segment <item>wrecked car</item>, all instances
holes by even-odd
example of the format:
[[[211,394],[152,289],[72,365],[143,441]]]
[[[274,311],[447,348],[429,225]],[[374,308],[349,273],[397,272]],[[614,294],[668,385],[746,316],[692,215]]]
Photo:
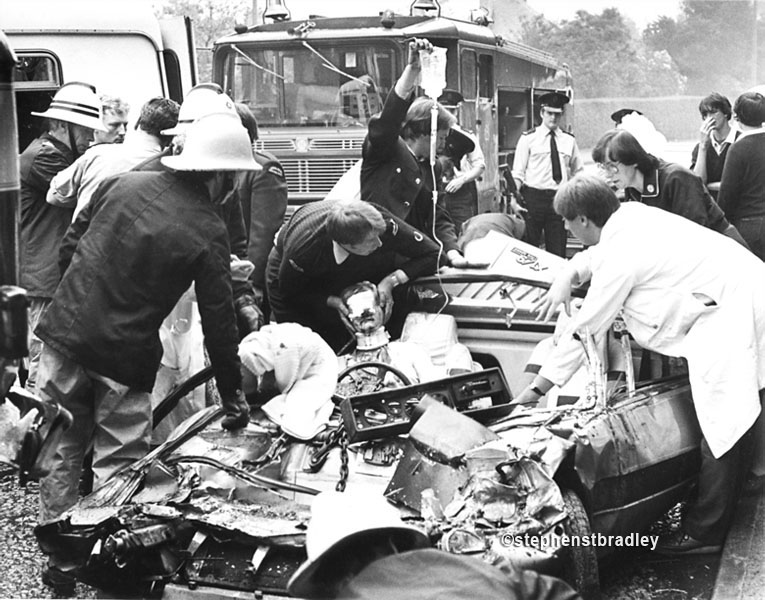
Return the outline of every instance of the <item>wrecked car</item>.
[[[410,523],[422,527],[439,549],[487,558],[500,556],[518,565],[562,576],[589,598],[598,597],[598,559],[618,546],[598,541],[617,539],[642,544],[647,528],[682,498],[698,473],[700,433],[683,364],[643,351],[617,326],[608,349],[585,336],[587,356],[579,386],[553,393],[543,407],[517,408],[512,399],[525,386],[527,366],[555,332],[555,322],[538,322],[531,308],[551,282],[560,259],[512,238],[489,234],[475,250],[489,269],[448,271],[410,283],[409,298],[416,315],[415,334],[405,326],[402,340],[418,338],[436,363],[445,364],[455,343],[468,351],[471,367],[460,361],[436,378],[415,381],[387,362],[388,354],[375,347],[368,362],[356,356],[341,372],[331,422],[314,440],[299,441],[264,423],[252,422],[239,432],[221,430],[222,409],[210,406],[181,424],[167,441],[86,497],[59,519],[36,527],[39,546],[82,581],[106,591],[171,598],[285,595],[286,582],[305,557],[305,534],[312,496],[322,490],[362,488],[384,494]]]

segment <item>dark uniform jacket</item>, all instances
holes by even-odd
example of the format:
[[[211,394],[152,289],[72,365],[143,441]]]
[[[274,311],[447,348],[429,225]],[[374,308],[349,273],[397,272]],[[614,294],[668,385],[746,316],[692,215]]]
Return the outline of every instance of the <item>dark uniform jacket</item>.
[[[241,384],[237,331],[232,297],[228,235],[208,196],[206,187],[187,175],[175,175],[168,172],[127,172],[104,180],[86,207],[80,212],[63,240],[60,254],[61,282],[36,332],[44,342],[82,366],[137,390],[151,392],[162,353],[158,332],[162,322],[189,286],[194,282],[206,345],[221,395],[232,394]]]
[[[708,192],[702,181],[695,173],[680,165],[660,160],[658,168],[645,175],[643,190],[639,190],[629,187],[625,189],[626,200],[640,201],[647,205],[657,207],[687,218],[697,223],[720,233],[726,232],[730,225],[723,212]]]
[[[390,91],[381,114],[370,118],[368,134],[363,144],[360,182],[362,199],[376,204],[389,210],[392,214],[432,237],[434,229],[433,176],[429,162],[419,162],[399,135],[408,108],[411,103],[398,97],[395,91]],[[435,235],[444,245],[445,252],[457,248],[457,237],[454,224],[440,201],[435,208]],[[440,166],[437,162],[436,185],[440,180]]]
[[[213,202],[213,206],[224,222],[228,231],[231,253],[241,259],[248,259],[247,244],[247,234],[245,227],[242,209],[238,196],[228,193],[221,202]],[[168,146],[163,152],[144,161],[131,170],[136,171],[165,171],[160,158],[168,155],[172,152]],[[240,281],[233,281],[233,299],[252,293],[251,283]]]
[[[410,279],[435,272],[439,256],[439,248],[437,244],[383,208],[378,207],[386,223],[386,230],[381,237],[382,246],[368,256],[349,255],[339,266],[335,259],[332,241],[326,229],[327,215],[336,201],[326,200],[308,204],[297,210],[287,225],[281,229],[269,257],[267,271],[267,289],[271,307],[278,322],[297,322],[314,330],[333,346],[338,327],[342,338],[348,336],[335,310],[326,306],[327,297],[338,294],[347,286],[366,280],[377,283],[385,276],[398,268],[404,271]]]
[[[241,207],[247,239],[247,257],[255,266],[250,279],[259,292],[265,293],[265,273],[269,252],[273,246],[274,236],[284,221],[288,202],[288,187],[283,168],[279,162],[273,155],[263,152],[254,152],[255,160],[262,167],[262,171],[244,171],[236,174],[232,193],[236,196]],[[225,199],[223,205],[227,204],[229,200]]]
[[[72,163],[75,157],[69,147],[45,133],[31,143],[19,157],[20,177],[20,202],[21,210],[20,233],[20,285],[25,288],[30,296],[48,298],[52,297],[59,280],[59,273],[57,261],[59,245],[72,219],[74,209],[51,205],[46,202],[46,196],[52,177]]]

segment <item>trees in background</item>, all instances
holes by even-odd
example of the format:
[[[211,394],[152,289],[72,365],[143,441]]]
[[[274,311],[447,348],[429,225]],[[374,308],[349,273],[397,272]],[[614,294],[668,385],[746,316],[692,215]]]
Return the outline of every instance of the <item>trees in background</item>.
[[[187,16],[193,21],[197,51],[199,82],[206,82],[211,80],[212,48],[214,42],[225,35],[234,33],[234,26],[238,23],[247,23],[249,14],[252,8],[252,0],[175,0],[153,0],[154,11],[159,17],[168,16]]]
[[[560,60],[568,63],[575,77],[577,92],[580,97],[605,97],[639,95],[641,91],[647,95],[669,95],[679,93],[684,83],[681,75],[674,67],[668,55],[660,50],[649,50],[641,41],[635,25],[629,21],[615,8],[610,8],[597,15],[584,11],[577,11],[575,19],[554,24],[540,16],[525,24],[523,42],[527,44],[550,52]]]
[[[761,38],[758,30],[756,2],[750,1],[717,2],[706,0],[686,0],[682,5],[682,13],[677,20],[662,18],[649,25],[643,34],[646,45],[655,49],[664,49],[669,53],[678,71],[687,78],[686,92],[690,94],[706,94],[712,89],[743,90],[755,84],[756,53],[752,50]]]
[[[604,9],[600,15],[578,10],[574,19],[554,23],[540,16],[524,22],[521,42],[548,51],[570,66],[575,78],[578,96],[586,98],[632,96],[645,97],[681,94],[704,95],[714,90],[733,96],[758,83],[765,83],[765,25],[758,22],[756,0],[684,0],[677,18],[662,17],[651,23],[642,32],[616,8]],[[233,32],[235,23],[248,22],[253,0],[153,0],[158,15],[187,15],[194,21],[198,52],[200,81],[210,80],[212,45],[216,39]]]
[[[735,95],[761,81],[760,73],[765,73],[763,59],[752,48],[765,46],[765,31],[756,19],[756,2],[749,0],[716,1],[710,0],[685,0],[676,19],[663,17],[651,23],[642,33],[615,8],[606,9],[598,15],[579,10],[574,20],[551,23],[540,16],[524,24],[523,42],[552,53],[572,68],[579,97],[648,96],[681,94],[704,95],[713,90]]]

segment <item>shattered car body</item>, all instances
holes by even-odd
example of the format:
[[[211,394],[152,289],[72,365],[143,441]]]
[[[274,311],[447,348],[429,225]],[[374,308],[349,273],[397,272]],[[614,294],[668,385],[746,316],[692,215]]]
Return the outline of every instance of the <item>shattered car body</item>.
[[[363,390],[356,396],[335,397],[338,406],[329,429],[310,442],[298,441],[258,422],[242,431],[230,433],[220,429],[221,410],[211,406],[182,424],[168,441],[84,499],[60,519],[37,527],[36,534],[43,550],[71,569],[80,580],[107,591],[179,597],[202,591],[207,597],[259,593],[285,595],[286,582],[305,556],[305,534],[312,495],[324,489],[363,489],[385,494],[407,520],[427,531],[435,545],[449,552],[471,554],[491,560],[498,556],[522,566],[564,576],[587,597],[598,596],[597,559],[615,548],[591,545],[573,547],[562,543],[564,537],[639,535],[683,497],[698,473],[700,436],[687,379],[672,361],[642,351],[622,335],[622,372],[607,380],[608,365],[599,361],[593,345],[585,386],[574,403],[513,411],[512,397],[525,386],[524,368],[537,344],[554,333],[554,323],[538,323],[530,308],[553,278],[558,258],[506,237],[490,239],[481,251],[491,253],[489,270],[452,271],[411,283],[416,310],[452,315],[460,338],[484,370],[392,389]]]

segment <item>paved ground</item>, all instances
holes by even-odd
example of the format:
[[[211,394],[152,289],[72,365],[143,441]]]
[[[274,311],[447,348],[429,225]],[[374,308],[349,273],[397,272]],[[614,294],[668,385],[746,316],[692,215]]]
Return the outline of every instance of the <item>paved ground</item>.
[[[765,487],[756,494],[742,495],[739,501],[734,522],[728,534],[713,594],[711,600],[760,600],[765,597]]]

